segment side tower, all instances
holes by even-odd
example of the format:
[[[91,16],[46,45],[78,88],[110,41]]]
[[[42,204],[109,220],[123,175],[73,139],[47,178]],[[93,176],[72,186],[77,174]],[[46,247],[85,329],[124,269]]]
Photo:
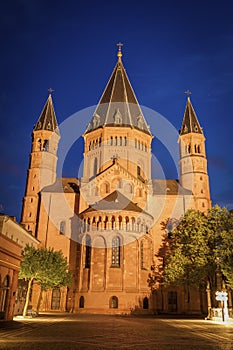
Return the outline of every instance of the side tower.
[[[209,179],[207,167],[207,162],[205,146],[205,137],[202,129],[200,126],[189,96],[188,97],[179,137],[180,161],[180,182],[183,187],[192,191],[194,198],[194,206],[196,210],[206,211],[211,205],[209,183]]]
[[[36,224],[38,207],[39,197],[38,192],[45,186],[51,184],[55,181],[56,177],[57,152],[59,139],[60,137],[55,113],[51,93],[50,93],[39,118],[37,123],[34,128],[32,134],[32,145],[30,157],[29,168],[27,174],[26,186],[21,218],[21,222],[27,230],[31,231],[33,235],[36,235]]]

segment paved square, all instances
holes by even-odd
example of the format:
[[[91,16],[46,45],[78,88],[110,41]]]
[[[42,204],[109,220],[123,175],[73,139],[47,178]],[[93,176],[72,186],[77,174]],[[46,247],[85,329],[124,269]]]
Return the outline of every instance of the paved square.
[[[118,316],[75,314],[45,314],[33,319],[23,319],[17,318],[17,321],[5,322],[0,322],[0,349],[9,350],[19,349],[22,350],[49,350],[54,349],[58,350],[87,349],[134,349],[185,350],[201,349],[210,350],[229,350],[233,349],[233,324],[218,324],[211,321],[205,321],[200,319],[170,318],[162,318],[150,316],[139,317],[131,316]]]

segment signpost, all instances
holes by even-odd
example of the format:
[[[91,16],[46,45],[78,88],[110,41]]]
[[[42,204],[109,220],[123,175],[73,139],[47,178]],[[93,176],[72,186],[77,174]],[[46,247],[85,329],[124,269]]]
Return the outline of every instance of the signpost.
[[[223,323],[227,318],[228,320],[229,315],[228,314],[227,302],[228,298],[227,292],[222,291],[220,292],[218,291],[214,294],[216,294],[216,299],[217,301],[221,301],[222,309],[222,317]]]

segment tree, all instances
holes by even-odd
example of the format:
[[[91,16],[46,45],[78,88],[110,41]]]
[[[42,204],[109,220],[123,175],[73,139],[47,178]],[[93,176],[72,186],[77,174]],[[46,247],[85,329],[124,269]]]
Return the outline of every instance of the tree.
[[[222,274],[226,277],[226,281],[231,288],[233,287],[233,216],[226,208],[222,208],[215,206],[205,214],[199,211],[191,209],[187,211],[176,227],[165,236],[163,244],[158,255],[163,255],[163,264],[164,266],[162,270],[156,265],[152,267],[152,272],[148,283],[153,286],[158,279],[166,285],[172,284],[180,286],[186,286],[188,293],[188,301],[189,299],[189,290],[190,286],[200,286],[207,283],[212,287],[215,285],[215,275],[219,262]],[[168,227],[163,223],[164,229]]]
[[[26,316],[28,306],[29,302],[29,298],[32,286],[33,281],[36,281],[40,286],[42,290],[46,290],[52,288],[58,288],[62,286],[69,286],[71,283],[71,275],[68,269],[69,269],[66,258],[63,255],[61,251],[55,251],[52,249],[41,248],[37,249],[28,245],[22,250],[22,256],[23,260],[21,261],[20,268],[19,279],[23,279],[28,281],[28,286],[26,295],[26,299],[23,312],[23,316]]]

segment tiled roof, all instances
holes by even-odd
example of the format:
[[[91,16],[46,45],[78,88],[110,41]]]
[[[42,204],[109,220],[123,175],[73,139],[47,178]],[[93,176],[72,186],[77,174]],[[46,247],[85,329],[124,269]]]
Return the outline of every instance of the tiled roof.
[[[57,178],[55,182],[51,185],[47,186],[42,189],[42,192],[63,193],[79,193],[79,180],[76,178]]]
[[[51,93],[49,96],[45,104],[37,123],[34,128],[34,131],[41,130],[47,130],[55,132],[59,134],[58,125],[54,109]]]
[[[180,135],[186,134],[189,133],[196,133],[203,134],[202,128],[201,128],[199,123],[195,112],[191,102],[190,98],[188,97],[186,106],[183,119],[182,125],[180,131]]]
[[[106,125],[111,126],[119,126],[123,127],[128,126],[139,129],[148,134],[151,134],[136,97],[122,62],[121,57],[118,56],[118,61],[109,80],[91,121],[86,129],[86,133],[98,128]]]
[[[96,203],[91,205],[85,210],[80,214],[82,214],[95,211],[123,211],[123,210],[127,211],[131,211],[140,213],[144,212],[146,214],[151,215],[143,211],[138,205],[134,203],[128,198],[123,195],[123,194],[116,190],[107,196]]]
[[[184,188],[180,185],[178,180],[157,179],[153,179],[152,182],[153,191],[153,195],[165,195],[163,194],[170,195],[192,195],[192,191],[189,190]]]

